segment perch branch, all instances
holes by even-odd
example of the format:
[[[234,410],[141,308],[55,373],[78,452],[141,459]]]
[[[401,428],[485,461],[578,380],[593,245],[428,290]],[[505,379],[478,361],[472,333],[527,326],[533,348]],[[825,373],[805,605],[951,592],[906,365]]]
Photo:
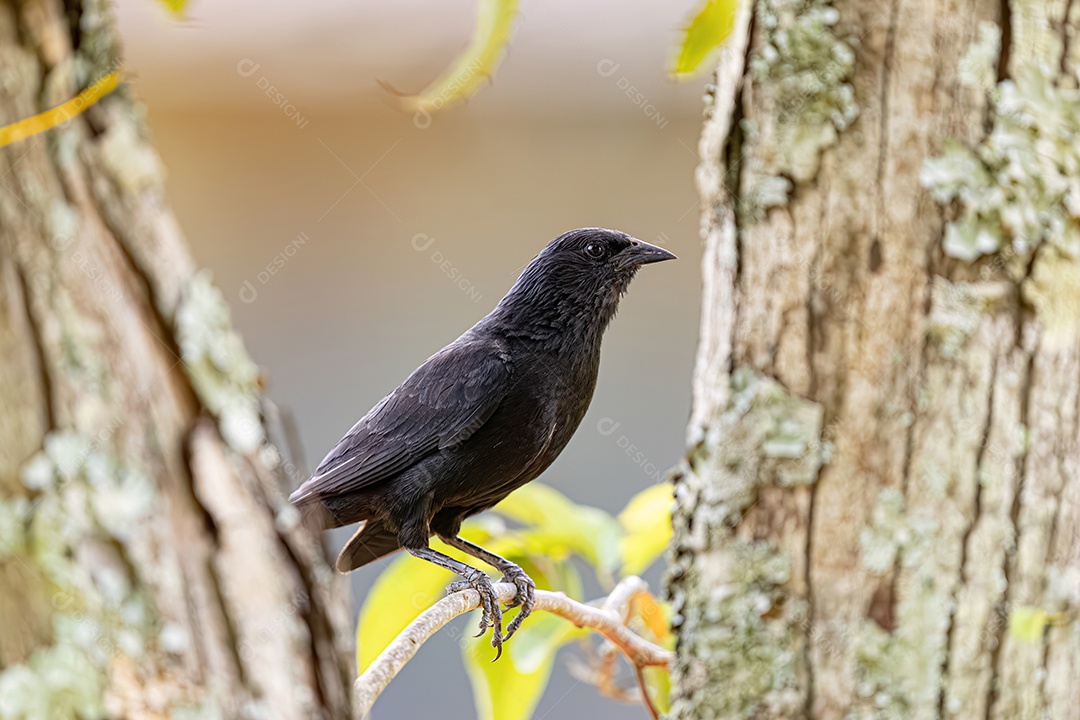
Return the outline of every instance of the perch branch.
[[[627,604],[634,594],[645,590],[646,585],[639,577],[624,578],[613,591],[602,608],[572,600],[563,593],[537,590],[535,594],[535,610],[543,610],[560,616],[580,627],[587,627],[597,632],[623,652],[635,667],[669,665],[672,653],[632,632],[624,625]],[[366,717],[380,694],[415,654],[421,645],[456,617],[479,607],[481,599],[475,590],[467,589],[449,595],[422,613],[399,634],[354,683],[354,704],[357,717]],[[493,587],[503,605],[513,600],[518,590],[511,583],[498,583]]]

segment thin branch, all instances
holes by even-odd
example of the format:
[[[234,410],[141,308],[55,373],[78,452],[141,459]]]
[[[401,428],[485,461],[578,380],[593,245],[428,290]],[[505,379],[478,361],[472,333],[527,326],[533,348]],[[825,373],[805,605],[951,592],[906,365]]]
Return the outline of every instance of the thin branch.
[[[649,693],[642,666],[635,666],[634,669],[638,686],[640,690],[643,703],[646,707],[652,719],[653,720],[659,720],[659,712],[654,703]]]
[[[629,615],[631,602],[640,593],[647,592],[648,586],[646,582],[637,576],[631,576],[622,579],[612,590],[602,604],[602,609],[606,612],[619,618],[624,625]]]
[[[623,652],[635,667],[652,666],[668,666],[673,656],[671,652],[639,636],[625,626],[624,619],[630,598],[647,587],[640,578],[633,577],[622,580],[601,609],[571,599],[561,592],[535,591],[535,610],[543,610],[560,616],[580,627],[587,627],[597,632]],[[390,682],[416,653],[422,644],[453,619],[480,606],[480,598],[476,590],[468,589],[450,595],[423,612],[399,634],[354,683],[354,706],[357,717],[366,717],[377,699]],[[501,602],[505,604],[515,598],[518,589],[511,583],[498,583],[493,586]]]

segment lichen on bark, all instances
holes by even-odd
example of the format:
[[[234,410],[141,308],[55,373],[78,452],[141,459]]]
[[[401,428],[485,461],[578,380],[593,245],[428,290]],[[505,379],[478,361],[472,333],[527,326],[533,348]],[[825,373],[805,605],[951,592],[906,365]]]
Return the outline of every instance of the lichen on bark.
[[[1059,81],[1059,71],[1044,63],[1024,66],[1016,77],[988,84],[1000,45],[1000,27],[985,21],[980,27],[980,40],[973,44],[961,64],[960,77],[966,86],[986,92],[991,102],[990,130],[975,148],[953,141],[948,142],[940,155],[926,159],[919,179],[939,203],[956,203],[959,215],[946,226],[943,248],[948,255],[970,262],[995,251],[1006,251],[1014,277],[1022,275],[1032,254],[1044,241],[1072,258],[1080,258],[1080,121],[1080,93],[1074,80],[1070,86]]]
[[[260,384],[258,368],[248,355],[239,336],[232,327],[228,307],[222,294],[212,283],[206,271],[195,274],[187,284],[176,312],[177,340],[185,371],[201,401],[219,419],[223,437],[235,451],[250,454],[265,443],[258,393]]]
[[[318,540],[303,528],[287,500],[280,452],[267,444],[261,382],[230,322],[223,298],[196,269],[162,192],[163,170],[150,142],[143,112],[123,86],[70,121],[0,152],[0,377],[0,575],[0,717],[21,720],[76,717],[339,718],[349,714],[349,617]],[[105,0],[0,2],[0,62],[4,72],[0,124],[11,123],[62,103],[118,65],[117,34]]]
[[[751,717],[762,707],[778,717],[795,711],[802,702],[801,662],[794,640],[797,626],[805,622],[806,602],[789,586],[791,563],[784,549],[772,543],[738,535],[737,526],[766,488],[783,491],[813,483],[830,449],[822,440],[821,405],[790,395],[779,383],[749,369],[739,369],[732,375],[729,409],[704,433],[676,477],[676,496],[681,507],[695,508],[692,516],[684,512],[676,515],[673,560],[667,576],[682,647],[672,677],[679,690],[673,699],[672,717],[685,717],[692,707],[696,717]],[[688,598],[683,594],[689,586],[706,595]],[[693,556],[704,551],[712,555],[706,564]],[[727,678],[722,687],[717,687],[716,678]]]
[[[138,525],[152,520],[158,498],[148,478],[128,468],[110,451],[108,428],[93,438],[74,431],[55,431],[46,436],[43,450],[26,462],[22,481],[35,496],[32,502],[20,496],[0,501],[0,505],[19,535],[17,544],[7,548],[19,561],[36,570],[51,590],[52,644],[35,650],[27,661],[0,671],[0,718],[16,720],[50,717],[98,717],[105,714],[108,677],[119,657],[138,658],[150,650],[160,632],[150,603],[129,571],[133,556],[146,555]]]
[[[852,85],[848,82],[854,67],[857,38],[837,32],[840,13],[829,0],[757,0],[756,7],[762,42],[753,52],[749,64],[753,93],[764,105],[763,121],[744,117],[741,129],[751,137],[760,132],[767,137],[771,152],[751,160],[743,199],[750,221],[758,219],[763,210],[783,204],[794,183],[808,182],[816,175],[822,151],[836,143],[838,134],[850,126],[859,113]]]
[[[768,169],[787,153],[776,126],[773,77],[748,68],[769,40],[761,6],[732,33],[731,51],[722,58],[702,140],[698,174],[705,245],[702,324],[689,437],[692,450],[676,495],[676,562],[671,591],[683,604],[674,717],[956,718],[1078,717],[1074,691],[1080,635],[1065,608],[1080,607],[1078,514],[1080,361],[1076,260],[1070,253],[1075,217],[1065,200],[1075,177],[1074,148],[1059,147],[1072,131],[1080,2],[951,3],[836,0],[835,37],[858,37],[850,78],[860,115],[818,157],[809,180]],[[785,489],[743,478],[720,462],[726,446],[707,439],[735,405],[734,368],[777,380],[792,395],[820,404],[830,452],[814,483]],[[702,632],[710,617],[742,602],[713,593],[722,586],[752,598],[781,592],[804,605],[765,646],[765,657],[793,659],[774,676],[803,703],[779,712],[758,698],[734,697],[725,684],[727,636]],[[999,249],[968,262],[953,256],[950,225],[962,222],[973,187],[998,192],[1010,217],[993,217]],[[787,562],[786,573],[743,586],[724,585],[737,548],[758,542]],[[1055,618],[1025,638],[1010,631],[1010,621],[1026,614]],[[1040,240],[1015,247],[1006,220],[1034,220],[1027,234]],[[1032,104],[1013,118],[1003,118],[1010,96]],[[965,149],[937,166],[933,162],[951,147]],[[1031,207],[1006,207],[1025,194]],[[997,142],[997,161],[981,155]],[[990,223],[990,209],[969,216]],[[994,27],[1009,30],[997,44]]]

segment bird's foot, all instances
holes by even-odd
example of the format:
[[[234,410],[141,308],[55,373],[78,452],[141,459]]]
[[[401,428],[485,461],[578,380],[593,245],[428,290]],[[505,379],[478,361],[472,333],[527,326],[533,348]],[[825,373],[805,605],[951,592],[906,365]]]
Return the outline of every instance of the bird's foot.
[[[478,633],[475,637],[481,637],[489,627],[494,631],[491,643],[497,650],[495,661],[501,656],[504,637],[502,631],[502,611],[490,577],[485,573],[479,570],[475,570],[462,580],[452,583],[446,588],[449,594],[472,588],[479,593],[482,613]]]
[[[518,589],[515,597],[506,607],[515,607],[520,606],[520,610],[510,623],[507,628],[504,640],[509,640],[520,627],[525,618],[529,616],[534,606],[535,598],[535,583],[518,565],[512,565],[505,570],[502,578],[503,582],[512,583]]]

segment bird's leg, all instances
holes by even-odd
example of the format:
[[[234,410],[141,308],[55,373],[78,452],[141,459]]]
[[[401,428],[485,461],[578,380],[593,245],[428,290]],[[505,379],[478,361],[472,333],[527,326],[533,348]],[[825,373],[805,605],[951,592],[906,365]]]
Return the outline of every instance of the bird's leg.
[[[522,622],[531,612],[534,605],[535,583],[520,566],[456,535],[450,536],[439,536],[447,544],[483,561],[503,573],[502,581],[514,584],[517,589],[517,594],[513,602],[506,605],[510,607],[521,606],[519,613],[508,626],[503,640],[508,640],[520,627]]]
[[[405,547],[410,554],[438,565],[462,577],[464,581],[455,583],[448,587],[448,591],[453,592],[469,588],[476,590],[480,596],[482,612],[478,637],[482,635],[490,626],[493,630],[492,646],[497,649],[496,661],[501,655],[504,637],[502,633],[502,612],[490,578],[487,574],[478,569],[449,557],[425,546],[420,547]]]

